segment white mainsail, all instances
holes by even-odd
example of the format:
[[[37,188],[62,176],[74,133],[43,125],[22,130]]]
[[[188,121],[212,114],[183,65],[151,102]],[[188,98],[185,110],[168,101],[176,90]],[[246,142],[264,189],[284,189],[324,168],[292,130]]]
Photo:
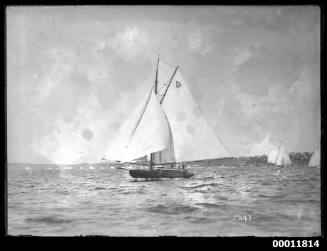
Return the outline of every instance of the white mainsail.
[[[145,108],[137,122],[135,128],[132,133],[131,138],[128,144],[123,156],[121,160],[125,162],[133,160],[164,149],[169,145],[170,140],[169,125],[167,119],[163,110],[159,103],[158,99],[152,87],[151,93]]]
[[[312,167],[316,166],[320,166],[320,149],[316,149],[309,162],[308,166]]]
[[[195,102],[189,89],[180,71],[178,69],[172,79],[171,78],[175,70],[159,60],[158,71],[158,84],[157,88],[159,100],[164,98],[161,104],[169,122],[170,128],[170,146],[160,153],[155,153],[155,162],[163,163],[173,161],[179,162],[196,160],[231,157],[225,147],[223,146],[207,123],[199,107]],[[171,83],[168,89],[167,88],[169,82]]]

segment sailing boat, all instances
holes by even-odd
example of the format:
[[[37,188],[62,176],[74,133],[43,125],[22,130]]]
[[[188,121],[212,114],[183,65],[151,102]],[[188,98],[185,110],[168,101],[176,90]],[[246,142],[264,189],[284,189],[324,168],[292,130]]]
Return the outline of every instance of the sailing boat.
[[[292,165],[292,163],[287,152],[286,151],[284,146],[281,142],[278,148],[279,149],[275,149],[270,152],[269,152],[267,160],[267,162],[275,165],[278,166]]]
[[[192,161],[199,160],[231,157],[226,149],[221,143],[207,123],[199,107],[195,102],[178,66],[174,68],[165,63],[158,58],[157,65],[155,82],[147,95],[146,101],[136,116],[135,114],[131,115],[132,118],[136,118],[131,131],[128,143],[122,156],[119,161],[137,166],[136,168],[129,168],[129,174],[135,178],[190,178],[194,174],[184,169],[186,164]],[[147,155],[148,165],[134,162],[135,160],[143,157]]]
[[[309,162],[308,166],[311,167],[320,167],[320,145],[315,151],[312,156]]]
[[[277,159],[278,153],[278,149],[274,149],[268,153],[267,162],[273,164],[275,164]]]

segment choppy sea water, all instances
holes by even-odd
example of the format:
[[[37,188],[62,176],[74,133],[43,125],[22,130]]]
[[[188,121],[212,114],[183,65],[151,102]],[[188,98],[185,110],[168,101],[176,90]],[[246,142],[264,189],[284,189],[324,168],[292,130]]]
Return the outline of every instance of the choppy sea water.
[[[14,235],[61,236],[90,235],[127,236],[293,236],[319,236],[321,224],[320,191],[320,169],[304,166],[298,166],[279,168],[268,166],[246,166],[242,167],[224,166],[205,167],[201,166],[194,166],[189,170],[196,174],[190,179],[166,179],[154,181],[135,181],[127,171],[98,166],[52,167],[46,165],[26,168],[8,165],[8,234]]]

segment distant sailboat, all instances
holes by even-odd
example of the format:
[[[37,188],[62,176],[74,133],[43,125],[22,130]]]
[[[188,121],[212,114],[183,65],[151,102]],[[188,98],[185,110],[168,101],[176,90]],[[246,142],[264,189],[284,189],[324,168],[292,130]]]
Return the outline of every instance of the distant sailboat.
[[[279,148],[277,149],[273,149],[268,155],[267,162],[273,164],[277,166],[281,166],[292,165],[292,163],[287,152],[286,151],[284,145],[280,143]]]
[[[278,149],[274,149],[268,153],[267,162],[272,164],[276,164],[276,162],[278,154]]]
[[[137,118],[134,124],[129,141],[123,155],[119,161],[140,166],[139,168],[127,168],[131,176],[135,178],[188,178],[194,175],[190,172],[185,170],[186,162],[197,160],[230,157],[230,155],[224,146],[220,142],[212,130],[207,123],[199,107],[195,102],[189,89],[177,65],[175,69],[164,63],[158,58],[155,83],[148,94],[145,105],[138,115],[133,114],[132,118]],[[145,163],[136,162],[134,160],[148,156],[148,166],[144,169]],[[182,168],[177,170],[176,166]]]
[[[315,151],[310,160],[308,166],[311,167],[320,167],[320,147],[318,147]]]
[[[292,163],[289,157],[288,152],[286,152],[286,151],[283,145],[282,145],[279,150],[278,155],[276,162],[276,166],[279,166],[292,165]]]

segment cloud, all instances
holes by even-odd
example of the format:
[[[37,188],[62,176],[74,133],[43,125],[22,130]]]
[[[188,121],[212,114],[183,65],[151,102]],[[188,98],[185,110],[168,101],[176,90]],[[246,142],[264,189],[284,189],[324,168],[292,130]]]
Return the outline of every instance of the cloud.
[[[249,154],[250,156],[259,155],[266,155],[272,150],[276,148],[276,145],[272,144],[270,141],[270,136],[268,135],[266,135],[264,139],[261,142],[253,144],[253,145],[249,147]]]
[[[188,46],[190,51],[197,52],[201,54],[201,55],[205,55],[207,53],[211,50],[211,46],[210,41],[207,35],[203,33],[201,27],[197,21],[193,20],[192,20],[189,25],[189,29],[190,29],[189,33],[188,40],[189,45]]]
[[[135,26],[127,26],[122,32],[118,32],[111,43],[112,48],[117,52],[122,54],[122,59],[128,60],[132,60],[133,59],[141,53],[148,44],[148,37],[147,33],[140,29],[139,27]]]
[[[48,157],[55,163],[72,163],[96,161],[100,160],[101,156],[108,141],[108,121],[106,112],[101,107],[96,97],[92,94],[91,94],[79,104],[75,113],[71,114],[67,122],[67,116],[61,117],[61,120],[56,120],[56,124],[59,130],[52,130],[36,145],[35,149],[38,153]]]
[[[232,58],[234,66],[237,67],[239,66],[248,60],[253,56],[253,52],[251,51],[249,47],[244,48],[246,49],[237,50],[233,52],[232,53]]]

